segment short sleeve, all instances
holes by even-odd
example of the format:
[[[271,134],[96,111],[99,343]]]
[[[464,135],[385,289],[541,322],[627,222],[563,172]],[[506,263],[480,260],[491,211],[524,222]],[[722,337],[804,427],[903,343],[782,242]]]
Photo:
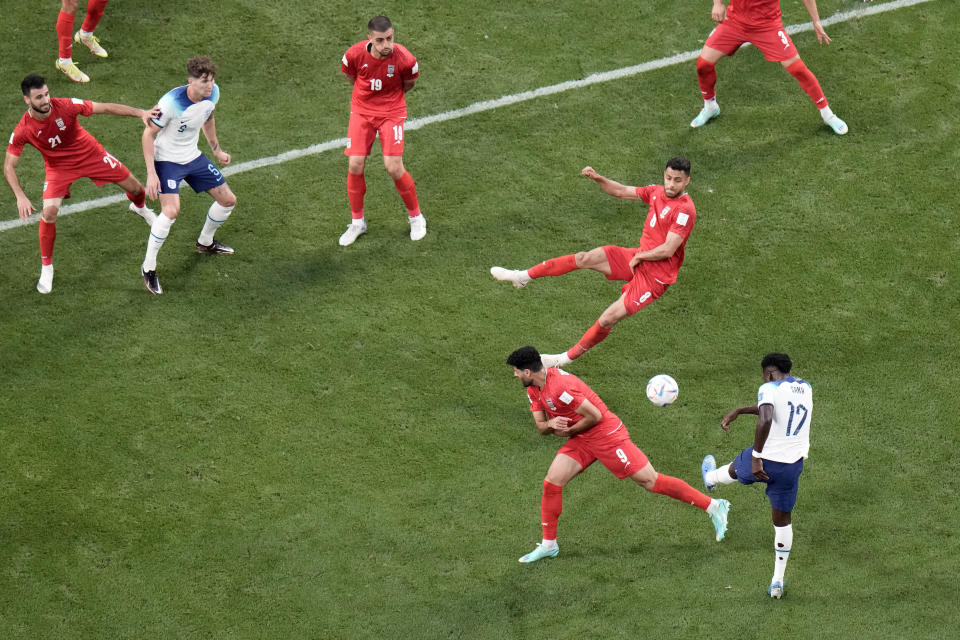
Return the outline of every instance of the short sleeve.
[[[354,70],[352,62],[349,57],[350,52],[349,50],[342,55],[341,64],[341,68],[342,72],[348,75],[355,76],[357,72]]]
[[[18,130],[14,130],[10,136],[7,149],[7,153],[19,157],[22,153],[25,142],[18,134]]]
[[[649,204],[651,195],[658,185],[649,185],[641,187],[636,187],[636,193],[639,199],[644,202]]]
[[[774,404],[774,393],[777,387],[772,383],[765,383],[758,389],[758,394],[757,407],[765,404],[770,405]]]
[[[85,117],[90,117],[93,113],[93,105],[92,101],[80,99],[81,98],[70,98],[70,106],[73,113],[77,115],[81,115]]]
[[[696,211],[685,211],[684,209],[680,209],[669,229],[669,232],[673,232],[686,238],[690,235],[696,218]]]
[[[161,128],[164,128],[174,116],[175,110],[170,94],[165,94],[158,102],[158,107],[160,110],[160,116],[151,118],[151,122]]]
[[[545,411],[543,404],[540,398],[535,397],[528,387],[527,393],[530,404],[530,408],[531,412],[541,411]]]

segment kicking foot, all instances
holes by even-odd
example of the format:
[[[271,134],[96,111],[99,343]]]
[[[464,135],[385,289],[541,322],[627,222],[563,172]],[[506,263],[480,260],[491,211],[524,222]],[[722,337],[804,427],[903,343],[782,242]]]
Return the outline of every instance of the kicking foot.
[[[518,559],[520,563],[530,563],[535,562],[543,558],[556,557],[559,552],[559,547],[555,545],[551,548],[545,548],[541,543],[537,543],[536,549]]]
[[[359,236],[365,233],[367,229],[365,222],[363,222],[358,224],[354,223],[349,224],[345,232],[339,237],[339,246],[348,246],[354,243]],[[411,239],[413,234],[413,229],[411,225]],[[425,232],[425,224],[424,226],[424,234]]]
[[[572,359],[569,358],[566,353],[562,353],[558,354],[541,354],[541,361],[544,367],[548,368],[553,367],[560,367],[565,366],[571,363]]]
[[[141,274],[145,285],[148,291],[155,295],[160,295],[163,291],[159,283],[156,271],[155,270],[147,271],[141,266]]]
[[[59,58],[55,63],[56,68],[64,73],[73,81],[79,83],[85,83],[90,81],[90,78],[78,68],[76,64],[72,62],[61,64]]]
[[[730,507],[729,501],[723,499],[715,500],[716,506],[709,514],[716,532],[716,539],[719,543],[723,538],[727,529],[728,514]]]
[[[410,239],[413,241],[417,241],[425,237],[426,231],[426,224],[424,216],[421,214],[417,216],[408,218],[410,226]]]
[[[131,202],[129,206],[129,210],[142,218],[151,228],[157,217],[154,211],[145,206],[137,208],[135,204]]]
[[[74,37],[74,41],[77,43],[83,44],[88,47],[93,55],[103,58],[107,58],[109,53],[101,46],[98,38],[94,35],[84,36],[79,30]]]
[[[704,126],[707,122],[715,117],[719,114],[720,110],[719,105],[715,109],[711,109],[705,106],[694,119],[690,123],[690,127],[696,128]]]
[[[709,483],[706,477],[708,472],[716,470],[716,462],[714,456],[709,454],[703,458],[701,465],[701,474],[705,486],[708,491],[712,491],[716,486],[716,484]]]
[[[515,288],[524,288],[532,279],[525,275],[525,271],[519,270],[510,270],[499,266],[495,266],[490,269],[491,275],[497,280],[511,282]]]

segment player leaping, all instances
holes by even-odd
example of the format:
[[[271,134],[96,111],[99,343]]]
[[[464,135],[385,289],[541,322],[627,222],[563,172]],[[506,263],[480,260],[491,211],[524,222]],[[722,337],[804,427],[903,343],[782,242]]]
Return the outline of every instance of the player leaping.
[[[114,182],[126,191],[132,211],[151,224],[157,216],[145,206],[145,192],[143,186],[119,160],[108,152],[77,120],[80,115],[106,114],[141,118],[145,122],[150,116],[150,112],[121,104],[101,103],[78,99],[52,98],[44,78],[30,73],[20,84],[28,108],[11,135],[4,162],[4,175],[17,200],[18,214],[24,221],[35,208],[19,183],[16,171],[25,143],[36,147],[44,157],[45,176],[39,234],[42,267],[37,289],[41,293],[49,293],[52,289],[54,271],[52,259],[56,234],[56,222],[63,199],[70,197],[70,187],[78,179],[87,177],[98,186]]]
[[[582,174],[598,183],[605,193],[623,199],[643,200],[649,206],[638,249],[615,246],[604,246],[547,260],[526,270],[510,270],[500,267],[491,268],[491,273],[496,280],[508,281],[518,288],[524,287],[531,279],[561,275],[579,269],[592,269],[605,275],[608,280],[626,281],[620,297],[606,309],[575,345],[564,353],[542,355],[546,367],[565,366],[605,339],[615,325],[621,320],[636,313],[658,298],[676,281],[678,271],[684,260],[684,249],[697,217],[693,201],[685,191],[690,179],[690,162],[679,155],[669,160],[664,173],[663,184],[640,187],[626,186],[600,175],[591,167],[583,168]]]

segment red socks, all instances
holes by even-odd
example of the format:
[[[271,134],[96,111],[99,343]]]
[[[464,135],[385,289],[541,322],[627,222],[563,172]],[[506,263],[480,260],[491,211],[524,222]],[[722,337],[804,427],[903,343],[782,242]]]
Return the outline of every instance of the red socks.
[[[136,196],[130,192],[126,192],[127,198],[138,208],[142,208],[145,204],[146,192],[143,190],[141,190],[140,195]]]
[[[56,30],[58,41],[58,54],[60,58],[68,59],[72,57],[74,15],[60,11],[58,17],[56,24]]]
[[[715,98],[716,95],[715,88],[717,77],[716,69],[714,64],[707,61],[701,57],[698,57],[696,65],[697,76],[703,99],[708,100]]]
[[[348,173],[347,182],[347,190],[352,217],[355,221],[364,217],[364,197],[366,190],[365,178],[363,174]]]
[[[659,472],[657,480],[652,490],[655,493],[666,495],[677,500],[692,504],[705,511],[710,505],[711,499],[682,480]]]
[[[803,89],[810,97],[819,110],[829,105],[817,79],[801,60],[797,60],[786,69],[799,83]]]
[[[56,222],[49,223],[41,219],[39,223],[39,239],[41,255],[41,261],[42,265],[51,265],[56,235]]]
[[[558,520],[562,510],[562,487],[544,480],[543,485],[543,491],[541,507],[541,514],[544,540],[556,540],[557,536]]]
[[[93,32],[103,15],[108,0],[88,0],[86,14],[81,29],[87,32]]]
[[[605,328],[599,325],[599,321],[595,323],[567,353],[567,356],[571,359],[575,359],[581,356],[608,336],[612,328]]]
[[[532,278],[539,278],[547,276],[559,276],[565,274],[578,268],[573,254],[563,256],[547,260],[528,269],[528,275]]]
[[[405,172],[401,178],[394,181],[395,186],[408,210],[409,217],[415,217],[420,215],[420,211],[417,197],[415,184],[409,172]]]

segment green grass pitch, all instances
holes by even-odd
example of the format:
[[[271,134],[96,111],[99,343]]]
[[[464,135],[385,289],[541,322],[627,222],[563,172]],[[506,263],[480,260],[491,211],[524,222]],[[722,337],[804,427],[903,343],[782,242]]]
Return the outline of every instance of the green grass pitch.
[[[960,9],[954,0],[935,0],[826,27],[834,43],[821,48],[810,30],[793,38],[850,134],[832,135],[794,79],[751,48],[718,65],[721,117],[699,131],[687,126],[701,105],[692,61],[424,126],[408,133],[405,163],[415,180],[429,229],[425,240],[411,244],[402,204],[375,151],[368,164],[367,234],[346,250],[335,242],[348,220],[344,156],[338,149],[228,177],[240,203],[217,237],[238,249],[235,256],[211,258],[192,253],[209,199],[184,189],[181,215],[158,259],[164,296],[150,297],[138,276],[148,229],[120,203],[63,217],[58,224],[54,291],[39,295],[37,224],[0,231],[0,638],[267,638],[951,638],[957,630],[958,445],[960,322],[956,169],[960,162],[960,76],[955,72]],[[184,61],[208,53],[219,63],[218,137],[237,164],[346,136],[349,93],[338,59],[377,12],[393,18],[398,38],[420,59],[421,79],[407,100],[411,119],[698,49],[712,27],[709,1],[313,2],[110,3],[97,32],[111,57],[97,61],[79,46],[74,57],[94,81],[74,86],[54,69],[57,2],[3,1],[0,22],[0,129],[10,131],[24,111],[18,83],[30,71],[46,75],[53,95],[148,106],[185,79]],[[763,490],[732,486],[717,493],[733,502],[728,538],[717,544],[704,514],[592,468],[566,489],[558,558],[523,567],[515,561],[538,540],[540,482],[559,443],[538,436],[505,356],[526,343],[551,353],[570,346],[618,294],[618,286],[589,271],[536,282],[520,292],[489,277],[490,265],[522,268],[549,257],[602,245],[636,243],[645,207],[614,200],[578,174],[585,164],[629,185],[656,182],[672,154],[690,157],[698,220],[677,285],[572,367],[622,417],[657,469],[699,486],[699,461],[709,451],[725,462],[751,441],[753,419],[740,418],[730,436],[718,429],[724,411],[754,400],[762,354],[783,349],[817,391],[812,447],[794,517],[795,539],[784,600],[767,599],[774,535]],[[136,120],[95,115],[83,124],[142,180],[145,176]],[[669,372],[681,386],[677,404],[658,410],[643,397],[646,379]],[[20,163],[20,181],[39,205],[43,162],[30,147]],[[820,0],[821,17],[868,6],[854,0]],[[120,192],[75,184],[73,203]],[[784,2],[785,25],[809,20],[800,2]],[[0,187],[0,221],[16,218],[15,199]]]

